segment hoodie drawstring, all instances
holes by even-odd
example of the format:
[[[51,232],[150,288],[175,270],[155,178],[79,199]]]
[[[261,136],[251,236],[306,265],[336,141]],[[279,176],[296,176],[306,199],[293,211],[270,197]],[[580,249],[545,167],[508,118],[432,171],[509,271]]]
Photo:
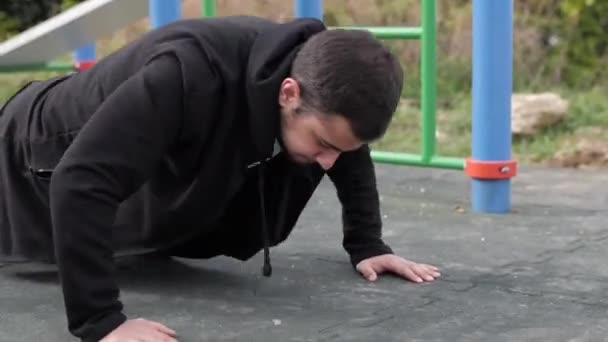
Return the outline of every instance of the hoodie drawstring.
[[[262,272],[264,276],[269,277],[272,273],[272,268],[270,260],[269,249],[269,243],[268,230],[266,216],[264,189],[264,162],[262,162],[259,167],[258,181],[259,189],[261,212],[261,222],[263,239],[264,253],[264,263],[263,267]]]
[[[263,246],[264,248],[264,264],[262,272],[264,276],[268,277],[272,274],[272,269],[270,259],[269,245],[270,245],[269,239],[270,233],[268,229],[267,215],[265,201],[265,185],[264,180],[266,176],[265,171],[265,161],[260,163],[258,170],[258,179],[260,203]],[[284,177],[282,181],[283,183],[281,197],[277,199],[275,205],[279,205],[276,211],[276,219],[274,231],[275,235],[274,237],[275,241],[279,241],[284,228],[284,224],[292,175],[292,172],[285,172],[287,173],[281,176]]]

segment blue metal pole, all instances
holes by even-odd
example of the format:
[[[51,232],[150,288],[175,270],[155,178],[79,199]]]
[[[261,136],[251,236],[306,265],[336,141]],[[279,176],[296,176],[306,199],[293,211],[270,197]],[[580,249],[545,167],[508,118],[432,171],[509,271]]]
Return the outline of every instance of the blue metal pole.
[[[315,18],[323,21],[323,0],[295,0],[295,17],[302,18],[306,17],[311,18]]]
[[[86,44],[75,50],[74,50],[72,55],[74,60],[76,69],[81,70],[85,69],[93,65],[96,61],[96,46],[94,42]]]
[[[149,15],[150,23],[153,29],[157,28],[177,20],[181,18],[181,0],[149,0]]]
[[[473,0],[473,34],[472,109],[472,159],[480,161],[506,161],[511,159],[511,105],[512,83],[512,32],[513,0],[490,1],[486,0]],[[504,213],[510,211],[511,203],[511,183],[509,179],[477,179],[473,178],[471,190],[472,209],[477,212],[492,213]]]

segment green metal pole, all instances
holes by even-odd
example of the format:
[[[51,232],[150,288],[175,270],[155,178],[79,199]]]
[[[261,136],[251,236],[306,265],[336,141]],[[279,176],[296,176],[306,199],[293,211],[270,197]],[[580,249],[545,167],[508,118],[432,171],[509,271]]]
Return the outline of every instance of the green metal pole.
[[[464,170],[465,162],[463,158],[452,157],[434,156],[431,160],[429,166],[439,168],[458,170]]]
[[[435,0],[422,0],[422,22],[421,55],[421,101],[422,123],[422,141],[421,152],[423,162],[429,162],[435,153],[435,147],[436,141],[435,137],[436,125],[436,33]]]
[[[465,162],[463,158],[450,157],[434,156],[427,161],[423,160],[422,156],[414,154],[371,150],[371,156],[374,161],[379,163],[390,164],[414,166],[425,167],[431,167],[448,169],[459,170],[463,170]]]
[[[338,26],[336,27],[330,27],[330,29],[350,29],[365,30],[369,31],[377,37],[375,38],[387,40],[398,39],[420,39],[422,34],[422,27],[360,27],[354,26],[350,27],[342,27]]]
[[[387,164],[405,165],[420,166],[425,166],[421,159],[420,155],[413,154],[407,153],[402,153],[386,151],[378,151],[372,150],[370,154],[372,158],[375,162]]]
[[[9,73],[32,72],[69,72],[74,71],[74,65],[70,63],[55,62],[51,62],[46,64],[22,65],[0,66],[0,73]]]
[[[201,3],[201,10],[202,8],[201,15],[204,17],[214,17],[216,14],[216,1],[214,0],[202,0]]]

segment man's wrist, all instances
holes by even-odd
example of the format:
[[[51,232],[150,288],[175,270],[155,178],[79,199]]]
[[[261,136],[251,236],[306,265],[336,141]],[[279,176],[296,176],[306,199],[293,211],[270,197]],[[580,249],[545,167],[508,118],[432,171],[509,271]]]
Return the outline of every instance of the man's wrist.
[[[76,332],[75,335],[80,336],[82,342],[97,342],[110,333],[118,327],[127,320],[126,316],[121,312],[112,312],[102,318],[91,323],[86,323],[85,326],[80,329],[81,333]]]
[[[359,249],[355,252],[350,253],[350,257],[351,263],[354,268],[362,261],[366,259],[381,255],[388,254],[395,254],[389,246],[385,244],[380,245],[370,246],[363,248]]]

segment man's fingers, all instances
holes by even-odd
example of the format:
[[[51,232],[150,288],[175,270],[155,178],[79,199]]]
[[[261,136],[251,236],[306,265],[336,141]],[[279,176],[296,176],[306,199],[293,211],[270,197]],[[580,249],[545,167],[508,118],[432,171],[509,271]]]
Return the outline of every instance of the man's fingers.
[[[154,329],[156,330],[148,331],[149,335],[147,336],[150,340],[149,341],[160,342],[177,342],[177,340],[170,335],[164,332]],[[143,340],[147,342],[148,340]]]
[[[156,322],[150,321],[151,325],[159,331],[168,335],[172,336],[176,336],[176,332],[173,330],[160,323]]]
[[[414,268],[415,263],[407,262],[401,258],[388,258],[380,267],[384,270],[391,271],[405,278],[418,283],[422,282],[423,278],[418,274]]]
[[[367,279],[371,281],[377,280],[378,274],[388,271],[395,273],[404,278],[412,281],[418,283],[426,281],[433,281],[441,275],[438,268],[432,265],[416,263],[393,255],[385,255],[372,258],[359,263],[357,266],[357,270]]]
[[[178,342],[174,337],[176,333],[162,324],[141,318],[137,319],[127,320],[107,335],[102,341],[112,342],[125,341],[156,342]]]
[[[437,278],[441,275],[436,267],[427,264],[423,264],[411,263],[410,266],[418,276],[427,281],[431,281]]]
[[[370,281],[376,281],[377,279],[377,274],[373,269],[371,266],[365,268],[366,271],[362,273],[365,278]]]
[[[430,275],[434,278],[437,278],[441,276],[441,274],[436,267],[430,265],[424,264],[419,264],[419,266],[423,267],[426,273]]]
[[[436,267],[430,268],[432,267],[428,267],[428,265],[425,265],[429,271],[430,274],[435,278],[437,278],[441,276],[441,274]]]
[[[426,267],[435,271],[436,271],[440,270],[436,267],[432,265],[426,264],[418,264],[425,267]]]
[[[405,278],[418,283],[423,281],[414,271],[408,264],[403,263],[403,264],[398,265],[393,267],[393,271],[398,274]]]
[[[159,342],[178,342],[173,337],[163,332],[156,330],[152,331],[149,336],[150,337],[150,341]]]
[[[371,263],[366,263],[364,262],[360,264],[359,263],[358,270],[362,275],[364,277],[368,280],[370,281],[374,281],[377,279],[377,275],[372,266]]]
[[[439,269],[437,267],[430,265],[426,264],[422,264],[420,265],[424,266],[429,269],[435,272],[439,273]]]
[[[152,341],[165,342],[178,342],[174,337],[176,336],[176,332],[173,330],[158,322],[147,320],[145,320],[146,324],[153,329],[150,333]]]
[[[432,281],[439,276],[439,273],[434,271],[426,265],[416,263],[412,262],[406,261],[402,259],[397,263],[391,263],[391,268],[397,273],[415,282],[419,283],[425,281]]]
[[[422,278],[427,281],[433,281],[434,279],[434,277],[430,271],[424,268],[419,267],[418,269],[417,267],[417,274]]]

